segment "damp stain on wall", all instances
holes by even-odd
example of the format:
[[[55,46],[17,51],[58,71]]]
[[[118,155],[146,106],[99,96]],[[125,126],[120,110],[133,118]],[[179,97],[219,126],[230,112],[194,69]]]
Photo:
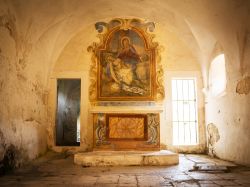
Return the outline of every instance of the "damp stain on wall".
[[[17,147],[15,145],[6,143],[3,132],[0,129],[0,176],[3,175],[8,172],[15,168],[20,167],[20,165],[26,161],[27,159],[27,157],[24,150]]]
[[[8,31],[10,36],[16,41],[18,37],[17,36],[16,21],[15,16],[11,14],[10,13],[9,11],[8,13],[1,16],[0,17],[0,27],[5,27]]]
[[[207,125],[208,144],[209,154],[213,155],[214,157],[216,154],[214,148],[214,147],[217,141],[218,142],[220,140],[220,136],[219,131],[215,124],[211,123]]]
[[[27,30],[23,33],[22,34],[18,32],[17,21],[15,15],[8,11],[6,14],[0,15],[0,27],[6,28],[8,32],[10,37],[14,40],[16,49],[16,60],[15,65],[17,72],[23,71],[27,66],[28,61],[27,63],[28,56],[32,48],[32,45],[30,41],[30,37],[31,33],[30,29],[32,24],[32,21],[30,21],[28,26]]]
[[[242,79],[243,80],[238,81],[236,88],[236,93],[241,94],[245,94],[245,95],[249,94],[250,90],[250,77],[248,76]]]

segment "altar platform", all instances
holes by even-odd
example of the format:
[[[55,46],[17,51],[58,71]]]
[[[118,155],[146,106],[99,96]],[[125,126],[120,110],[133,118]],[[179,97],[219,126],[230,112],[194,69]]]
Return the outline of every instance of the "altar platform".
[[[92,166],[162,166],[175,165],[179,163],[179,158],[178,154],[172,152],[167,150],[162,150],[160,151],[97,151],[81,153],[78,153],[74,155],[74,163],[78,165],[81,165],[85,167]]]

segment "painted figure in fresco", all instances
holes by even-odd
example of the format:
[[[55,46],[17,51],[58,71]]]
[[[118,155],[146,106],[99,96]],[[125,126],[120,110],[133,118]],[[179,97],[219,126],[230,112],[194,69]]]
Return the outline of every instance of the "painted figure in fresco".
[[[131,41],[130,37],[124,36],[118,40],[120,44],[118,48],[108,52],[104,54],[105,65],[104,66],[104,72],[102,80],[107,82],[103,86],[103,93],[106,93],[114,95],[124,94],[125,95],[129,94],[132,95],[144,95],[148,92],[148,88],[149,83],[148,74],[149,68],[147,65],[149,59],[144,57],[148,57],[147,53],[143,52],[142,48],[139,44],[139,50],[141,50],[141,54],[139,54],[134,46]]]
[[[120,58],[116,58],[116,59],[111,56],[109,58],[109,62],[111,62],[107,65],[109,66],[110,74],[114,81],[119,84],[124,83],[128,85],[132,85],[131,84],[133,80],[133,76],[132,67],[130,64],[125,64]]]
[[[145,90],[143,90],[141,81],[138,77],[137,64],[142,62],[139,55],[134,47],[131,43],[129,38],[124,36],[121,40],[121,47],[119,51],[118,52],[116,57],[110,55],[106,58],[107,64],[107,68],[109,76],[111,76],[115,83],[112,84],[110,88],[111,89],[110,91],[116,93],[114,92],[119,92],[122,90],[127,92],[139,94],[141,95],[145,93]]]
[[[127,37],[123,37],[121,40],[121,46],[122,46],[117,56],[117,58],[121,59],[124,63],[132,65],[133,69],[137,68],[136,67],[136,64],[140,62],[140,57],[136,51],[136,50],[132,44],[131,43],[129,38]]]

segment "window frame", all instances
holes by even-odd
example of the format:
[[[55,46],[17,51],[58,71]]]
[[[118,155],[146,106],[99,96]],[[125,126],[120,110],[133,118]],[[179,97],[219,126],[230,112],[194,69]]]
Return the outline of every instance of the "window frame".
[[[194,146],[199,145],[199,120],[198,101],[198,88],[197,77],[193,76],[172,76],[170,82],[171,80],[171,96],[172,114],[171,120],[172,126],[172,134],[173,134],[172,138],[173,146]],[[189,80],[193,80],[194,84],[193,83],[194,89],[194,95],[195,119],[194,121],[190,121],[190,120],[186,123],[189,123],[189,130],[190,128],[190,123],[193,122],[195,123],[195,131],[196,139],[195,143],[191,143],[191,136],[190,135],[189,141],[190,143],[179,143],[180,140],[178,136],[178,142],[177,144],[174,140],[175,133],[174,135],[174,122],[177,122],[178,124],[178,129],[180,121],[174,121],[174,101],[179,101],[186,102],[185,99],[179,100],[174,100],[173,93],[173,80],[183,80],[181,81]],[[191,101],[189,97],[187,102],[189,102]],[[189,105],[189,113],[190,111],[190,103]],[[183,123],[184,125],[185,121],[183,118]],[[182,91],[183,89],[183,84],[182,86]],[[177,96],[179,94],[176,92]],[[190,113],[189,115],[189,120],[190,118]],[[191,130],[189,132],[191,135]],[[184,126],[184,130],[185,131],[185,128]],[[183,114],[184,116],[184,111]],[[184,134],[186,133],[184,132]],[[182,93],[183,95],[183,92]],[[184,106],[183,107],[184,109]]]

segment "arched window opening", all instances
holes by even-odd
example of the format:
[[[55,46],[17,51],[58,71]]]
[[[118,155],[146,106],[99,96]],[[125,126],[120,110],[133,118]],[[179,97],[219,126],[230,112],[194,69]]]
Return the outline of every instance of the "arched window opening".
[[[227,83],[226,76],[225,59],[225,58],[224,54],[219,54],[221,55],[216,56],[211,63],[209,73],[209,89],[212,96],[219,96],[223,94],[226,88],[226,81]]]

